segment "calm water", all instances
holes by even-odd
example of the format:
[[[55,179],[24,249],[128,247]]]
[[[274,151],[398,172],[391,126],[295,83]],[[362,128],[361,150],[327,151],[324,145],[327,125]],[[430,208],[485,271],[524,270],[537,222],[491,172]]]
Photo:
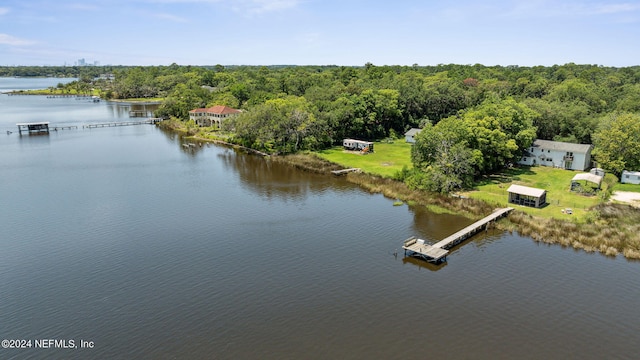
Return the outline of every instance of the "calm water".
[[[66,359],[70,358],[143,359],[184,359],[414,358],[439,357],[451,359],[637,358],[640,339],[640,264],[538,243],[510,233],[483,233],[456,249],[442,267],[392,255],[411,234],[437,241],[471,222],[463,218],[429,213],[421,209],[392,206],[393,200],[367,193],[339,178],[305,173],[215,145],[186,150],[180,137],[147,125],[114,128],[66,130],[42,136],[4,135],[18,122],[47,120],[55,124],[129,120],[115,105],[64,99],[0,95],[0,339],[69,339],[95,342],[92,349],[0,349],[1,359]]]

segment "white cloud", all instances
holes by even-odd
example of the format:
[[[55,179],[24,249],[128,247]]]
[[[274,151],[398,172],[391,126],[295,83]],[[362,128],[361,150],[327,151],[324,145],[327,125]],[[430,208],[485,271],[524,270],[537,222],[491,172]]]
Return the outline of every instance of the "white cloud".
[[[622,3],[620,4],[606,4],[597,6],[592,9],[592,13],[599,14],[612,14],[623,13],[634,12],[640,10],[640,4]]]
[[[4,34],[0,33],[0,44],[16,46],[22,46],[34,44],[35,42],[30,40],[22,39],[6,34]]]
[[[99,7],[94,4],[76,3],[72,4],[69,4],[67,7],[74,10],[87,11],[96,11],[100,9]]]
[[[300,0],[250,0],[248,1],[241,1],[245,6],[249,12],[258,14],[267,12],[278,11],[287,9],[292,8],[297,6]]]
[[[163,13],[160,13],[156,14],[151,14],[151,16],[152,16],[159,19],[164,20],[175,22],[183,23],[187,22],[187,19],[175,15]]]
[[[0,7],[0,15],[4,15],[8,13],[9,12],[9,8],[6,8]]]

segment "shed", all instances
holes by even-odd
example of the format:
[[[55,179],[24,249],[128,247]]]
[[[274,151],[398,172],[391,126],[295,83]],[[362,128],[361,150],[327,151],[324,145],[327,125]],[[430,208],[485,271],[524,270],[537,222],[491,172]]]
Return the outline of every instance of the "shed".
[[[621,183],[638,184],[640,184],[640,171],[626,171],[626,170],[622,172],[621,180]]]
[[[413,128],[409,130],[404,134],[406,142],[411,143],[415,143],[415,135],[416,135],[422,131],[422,129],[417,128]]]
[[[509,198],[509,203],[539,208],[546,204],[546,190],[519,185],[513,184],[508,188]]]
[[[579,183],[577,182],[582,181],[590,182],[596,184],[598,189],[600,188],[603,177],[594,174],[588,173],[581,173],[574,176],[571,182],[571,190],[573,190],[577,187]]]

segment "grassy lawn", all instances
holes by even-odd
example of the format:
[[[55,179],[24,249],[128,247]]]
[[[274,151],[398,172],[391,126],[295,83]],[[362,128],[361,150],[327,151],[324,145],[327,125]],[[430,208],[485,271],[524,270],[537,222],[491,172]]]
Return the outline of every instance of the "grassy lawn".
[[[330,149],[317,152],[316,154],[322,158],[348,168],[359,168],[368,173],[387,177],[391,177],[405,166],[412,169],[411,156],[411,144],[407,143],[403,140],[397,140],[393,143],[386,143],[376,142],[374,145],[375,152],[364,155],[359,153],[344,151],[343,146],[334,147]]]
[[[510,169],[500,174],[489,176],[477,184],[474,190],[462,194],[470,197],[517,208],[532,215],[565,219],[571,217],[578,221],[584,219],[587,213],[586,209],[599,203],[601,199],[597,196],[585,196],[569,191],[571,180],[578,172],[541,166],[537,167],[523,167]],[[509,204],[507,190],[512,183],[547,190],[547,201],[548,205],[540,209]],[[573,215],[563,214],[561,210],[565,208],[573,209]]]
[[[614,187],[614,191],[621,191],[636,192],[640,192],[640,184],[623,184],[619,183]]]

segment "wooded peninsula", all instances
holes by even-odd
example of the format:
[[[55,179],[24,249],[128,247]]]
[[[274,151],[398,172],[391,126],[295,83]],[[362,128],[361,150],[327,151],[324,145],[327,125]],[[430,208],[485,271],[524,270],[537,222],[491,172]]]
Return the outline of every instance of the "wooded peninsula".
[[[555,216],[541,216],[534,212],[515,211],[501,226],[549,243],[555,243],[614,256],[620,253],[630,259],[640,259],[640,211],[632,206],[606,202],[624,170],[640,171],[640,66],[620,68],[571,64],[533,67],[468,65],[406,66],[378,66],[368,63],[360,67],[328,66],[194,66],[104,67],[0,67],[0,76],[41,76],[74,77],[79,80],[48,89],[49,93],[97,95],[104,99],[163,100],[155,115],[169,120],[165,124],[202,139],[218,139],[278,156],[274,158],[308,168],[324,168],[334,166],[314,155],[341,145],[344,138],[386,143],[400,141],[409,129],[421,129],[406,154],[408,164],[389,176],[378,176],[374,173],[349,174],[348,178],[372,190],[406,202],[434,206],[474,217],[486,214],[496,205],[489,200],[448,195],[475,189],[507,173],[513,180],[513,170],[536,139],[576,144],[592,144],[594,165],[606,172],[602,186],[574,196],[594,196],[598,199],[585,216],[559,219]],[[242,110],[239,114],[215,126],[199,127],[189,116],[190,110],[222,106]]]

